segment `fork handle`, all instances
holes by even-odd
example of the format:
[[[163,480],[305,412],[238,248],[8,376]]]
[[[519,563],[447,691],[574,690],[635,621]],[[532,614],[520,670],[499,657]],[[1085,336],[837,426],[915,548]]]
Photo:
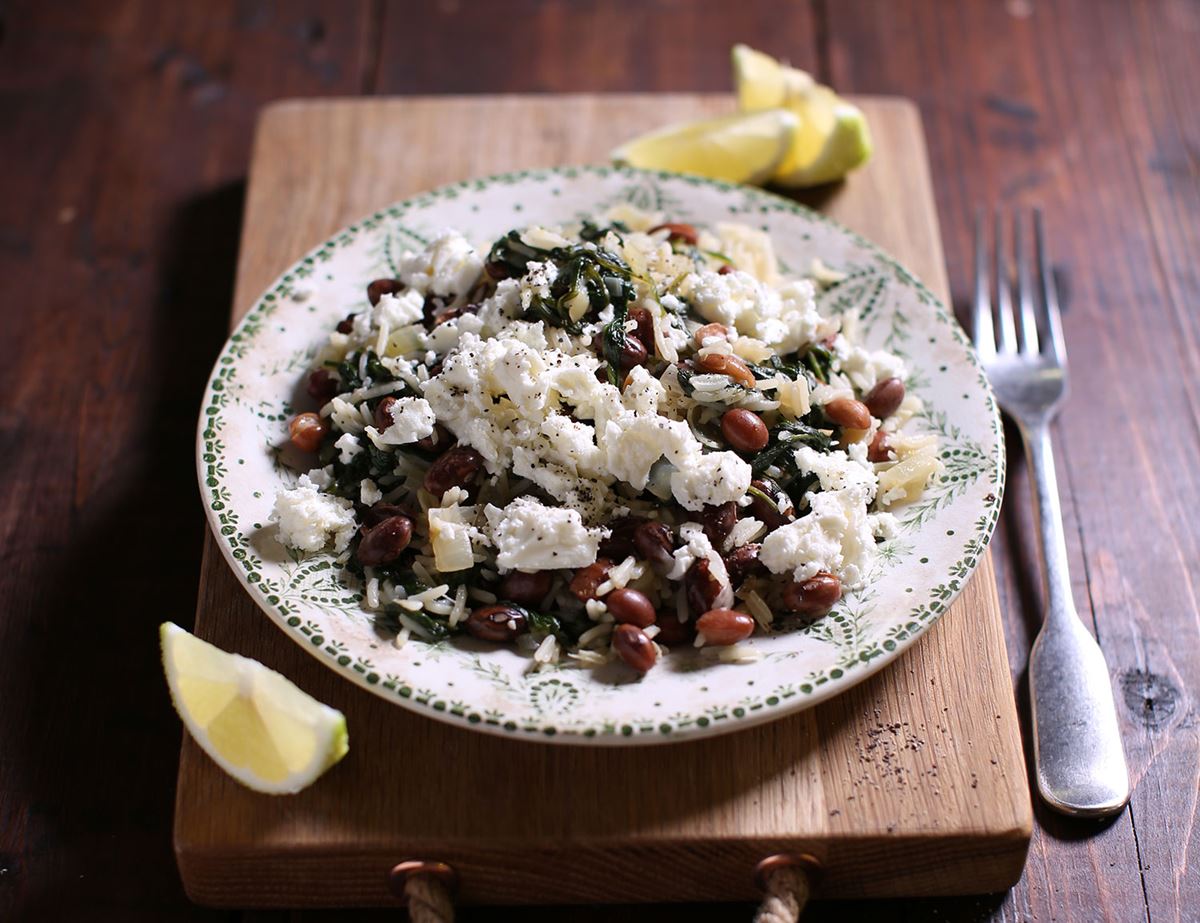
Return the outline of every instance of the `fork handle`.
[[[1065,538],[1052,444],[1048,424],[1043,422],[1030,429],[1023,428],[1022,432],[1033,488],[1034,511],[1038,526],[1044,595],[1047,606],[1047,620],[1066,617],[1077,620],[1072,595]]]
[[[1046,616],[1030,655],[1029,674],[1037,783],[1043,798],[1052,807],[1066,814],[1100,817],[1120,812],[1129,799],[1130,785],[1107,664],[1100,647],[1078,618],[1072,596],[1051,441],[1046,421],[1021,429],[1032,479],[1035,513],[1039,529]]]

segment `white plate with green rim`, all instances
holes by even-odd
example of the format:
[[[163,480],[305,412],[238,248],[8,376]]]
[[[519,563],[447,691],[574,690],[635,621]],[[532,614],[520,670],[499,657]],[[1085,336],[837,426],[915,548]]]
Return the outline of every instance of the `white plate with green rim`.
[[[952,316],[911,274],[864,239],[820,215],[764,191],[691,177],[606,167],[575,167],[507,174],[450,185],[383,209],[333,236],[286,271],[255,304],[222,349],[204,396],[198,435],[198,472],[207,515],[222,552],[252,598],[287,635],[331,668],[387,700],[432,718],[494,734],[566,743],[647,744],[695,738],[739,729],[799,711],[855,685],[897,657],[944,612],[976,568],[997,519],[1003,487],[1002,434],[996,404],[973,351]],[[899,353],[910,368],[909,391],[922,399],[925,409],[906,430],[937,433],[945,470],[919,501],[899,510],[900,533],[884,544],[864,589],[847,595],[832,613],[809,626],[743,641],[761,656],[755,663],[718,663],[696,651],[674,651],[640,681],[630,671],[619,681],[572,663],[533,673],[529,656],[464,637],[432,644],[414,640],[398,649],[343,584],[330,554],[294,558],[276,541],[269,517],[277,490],[293,485],[298,475],[279,459],[296,396],[316,350],[339,319],[365,306],[368,281],[396,275],[394,259],[446,226],[457,229],[481,246],[519,225],[568,222],[626,201],[699,226],[734,219],[770,232],[784,269],[797,273],[816,257],[848,277],[817,298],[822,314],[857,314],[860,345]]]

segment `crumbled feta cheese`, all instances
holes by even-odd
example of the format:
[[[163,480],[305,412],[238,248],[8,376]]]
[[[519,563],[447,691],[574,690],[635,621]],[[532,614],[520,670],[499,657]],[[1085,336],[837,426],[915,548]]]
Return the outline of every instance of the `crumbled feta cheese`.
[[[866,459],[865,451],[854,453],[857,459],[838,449],[824,454],[808,446],[802,446],[793,453],[799,469],[803,472],[816,474],[823,491],[850,491],[857,502],[866,505],[874,499],[876,488],[876,479],[872,468]]]
[[[696,511],[707,505],[717,505],[738,499],[745,494],[752,480],[751,466],[733,452],[724,451],[701,454],[698,450],[679,465],[671,477],[671,490],[677,502],[686,509]]]
[[[409,287],[422,295],[433,295],[442,297],[465,296],[478,280],[483,270],[483,260],[466,239],[456,232],[447,230],[442,232],[422,251],[405,253],[400,260],[400,279]]]
[[[312,484],[319,489],[323,489],[327,488],[333,484],[335,479],[332,465],[328,465],[323,468],[310,470],[306,475]]]
[[[822,571],[837,574],[848,588],[860,583],[873,555],[874,537],[862,502],[852,491],[838,490],[809,494],[810,512],[791,523],[782,526],[767,535],[762,542],[759,558],[773,574],[791,573],[793,580],[802,581]]]
[[[878,539],[891,540],[899,534],[899,523],[895,515],[890,513],[868,513],[867,520],[873,536]]]
[[[577,474],[601,475],[603,468],[604,453],[596,443],[596,429],[588,423],[574,420],[564,414],[554,414],[544,419],[539,428],[548,443],[544,452],[548,459],[561,465]]]
[[[380,325],[386,323],[389,328],[394,329],[421,322],[423,318],[424,298],[419,292],[413,289],[408,289],[398,294],[383,294],[374,310],[374,322]]]
[[[403,445],[415,442],[433,434],[436,417],[428,401],[422,398],[405,397],[397,400],[390,408],[390,414],[393,421],[391,425],[372,438],[377,444],[388,445]]]
[[[649,371],[645,366],[635,366],[629,374],[621,396],[624,404],[630,410],[647,414],[657,413],[660,401],[666,397],[666,389]]]
[[[334,443],[334,447],[339,450],[339,461],[344,465],[350,464],[354,457],[361,453],[363,450],[358,437],[351,433],[347,432],[341,435]]]
[[[278,492],[270,520],[278,524],[278,540],[288,547],[307,552],[319,551],[331,543],[335,552],[341,552],[347,547],[356,529],[354,506],[351,501],[321,492],[308,475],[301,475],[295,488]]]
[[[435,356],[444,354],[458,346],[465,334],[469,333],[481,335],[485,326],[485,320],[476,314],[466,313],[439,324],[423,337],[423,345],[434,352]]]
[[[333,398],[322,411],[328,411],[331,424],[345,433],[357,434],[363,432],[366,425],[357,406],[339,396]]]
[[[535,298],[549,298],[551,294],[550,288],[557,278],[558,272],[557,267],[554,263],[546,262],[530,261],[527,265],[527,273],[519,281],[519,296],[521,308],[527,311]]]
[[[707,559],[709,566],[709,573],[717,580],[721,588],[713,604],[714,609],[732,606],[734,599],[727,568],[722,557],[712,545],[701,524],[693,521],[681,524],[679,532],[684,544],[673,552],[674,562],[667,579],[682,580],[686,573],[697,560]]]
[[[690,292],[690,298],[693,308],[706,320],[742,330],[741,317],[774,316],[778,314],[779,295],[746,272],[736,270],[726,274],[710,271],[690,274],[683,282],[684,290]]]
[[[364,505],[370,507],[382,500],[383,494],[373,479],[369,478],[364,478],[360,484],[360,502]]]
[[[860,347],[850,347],[840,356],[840,370],[854,386],[864,393],[868,392],[880,381],[894,377],[903,380],[906,375],[905,365],[901,359],[882,350],[876,351],[869,351]]]
[[[585,528],[577,511],[546,506],[531,497],[520,497],[501,509],[490,505],[484,510],[498,554],[495,562],[502,571],[516,569],[531,571],[584,567],[596,560],[600,540],[607,534],[607,530]]]
[[[699,455],[700,445],[685,422],[669,420],[660,416],[624,411],[618,417],[607,422],[601,433],[601,446],[605,453],[607,470],[618,479],[628,483],[638,490],[645,488],[653,465],[664,456],[677,467],[687,464],[694,455]]]

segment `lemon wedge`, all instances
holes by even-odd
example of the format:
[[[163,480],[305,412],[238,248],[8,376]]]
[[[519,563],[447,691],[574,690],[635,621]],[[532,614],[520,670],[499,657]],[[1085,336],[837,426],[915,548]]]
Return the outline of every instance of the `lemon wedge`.
[[[163,663],[172,700],[187,729],[203,750],[227,773],[251,789],[270,794],[294,793],[308,786],[349,751],[345,716],[312,698],[280,674],[251,659],[225,652],[199,639],[169,621],[160,627]]]
[[[784,109],[769,109],[763,111],[674,124],[654,132],[637,137],[613,151],[611,157],[620,165],[693,174],[735,183],[761,184],[774,174],[792,147],[798,121],[794,114]]]
[[[815,84],[814,79],[806,72],[783,64],[771,56],[742,44],[735,44],[731,51],[733,74],[739,109],[744,113],[788,106],[791,100],[801,95]]]
[[[731,54],[734,80],[740,109],[747,112],[768,108],[785,108],[798,116],[799,124],[789,151],[771,178],[772,183],[786,187],[803,187],[835,181],[866,161],[871,154],[872,146],[867,122],[861,110],[841,98],[829,87],[819,84],[806,72],[784,65],[770,56],[743,45],[734,45]]]
[[[868,160],[873,149],[866,120],[860,109],[837,96],[830,88],[815,84],[811,89],[791,102],[791,109],[801,118],[801,126],[787,155],[772,177],[772,182],[785,187],[805,187],[836,181]]]

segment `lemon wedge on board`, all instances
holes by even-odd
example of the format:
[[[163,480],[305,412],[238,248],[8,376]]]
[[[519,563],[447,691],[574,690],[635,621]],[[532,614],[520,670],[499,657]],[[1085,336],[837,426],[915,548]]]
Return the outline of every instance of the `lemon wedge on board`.
[[[735,44],[731,50],[733,77],[739,108],[743,113],[788,106],[790,101],[805,92],[815,84],[814,79],[806,72],[783,64],[771,56],[742,44]]]
[[[196,742],[224,771],[252,790],[272,794],[294,793],[308,786],[348,752],[348,735],[345,715],[313,699],[280,674],[251,659],[226,652],[198,638],[169,621],[160,627],[163,663],[174,706]]]
[[[806,72],[784,65],[769,55],[739,44],[731,50],[732,68],[739,106],[744,111],[784,108],[794,113],[800,121],[790,149],[770,179],[774,184],[787,187],[803,187],[835,181],[870,158],[872,146],[867,122],[861,110],[841,98],[829,87],[819,84]]]
[[[798,122],[797,116],[785,109],[769,109],[763,111],[674,124],[631,140],[612,152],[612,159],[620,165],[693,174],[735,183],[761,184],[773,175],[791,149]]]
[[[800,128],[787,155],[772,177],[772,182],[785,187],[803,187],[833,182],[867,161],[872,153],[872,145],[866,119],[860,109],[837,96],[830,88],[815,84],[811,89],[789,103],[792,109],[801,119]]]

